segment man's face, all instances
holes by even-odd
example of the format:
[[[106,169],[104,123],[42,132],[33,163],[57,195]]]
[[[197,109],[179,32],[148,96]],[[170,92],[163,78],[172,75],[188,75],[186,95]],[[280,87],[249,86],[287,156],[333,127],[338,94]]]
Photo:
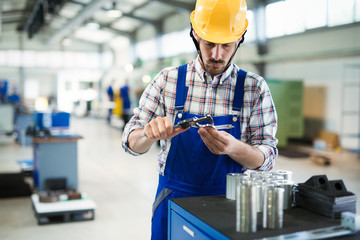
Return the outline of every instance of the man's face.
[[[228,63],[236,48],[236,42],[229,43],[223,44],[217,44],[206,41],[200,38],[198,38],[199,45],[204,66],[203,66],[205,69],[212,77],[217,75],[223,72],[228,64]]]

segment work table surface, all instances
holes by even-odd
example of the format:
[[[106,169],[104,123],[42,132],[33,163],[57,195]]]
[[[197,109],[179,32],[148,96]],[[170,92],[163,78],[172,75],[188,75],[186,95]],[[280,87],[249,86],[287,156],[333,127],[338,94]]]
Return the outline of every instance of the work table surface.
[[[239,233],[235,231],[236,221],[236,204],[234,200],[226,199],[224,195],[219,195],[217,196],[191,197],[189,198],[177,198],[171,199],[171,201],[211,227],[231,239],[255,239],[281,235],[308,230],[312,230],[322,228],[340,225],[340,219],[333,219],[325,217],[297,207],[284,211],[283,228],[278,230],[270,229],[263,229],[262,224],[262,213],[258,213],[257,222],[257,233]],[[360,232],[356,235],[343,236],[335,239],[360,239]]]

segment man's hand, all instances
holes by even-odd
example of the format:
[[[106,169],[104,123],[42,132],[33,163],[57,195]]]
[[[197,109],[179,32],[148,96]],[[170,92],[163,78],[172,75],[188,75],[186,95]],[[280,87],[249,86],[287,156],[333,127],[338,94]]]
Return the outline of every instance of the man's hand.
[[[131,132],[128,139],[128,144],[130,148],[135,152],[140,153],[144,153],[149,150],[153,143],[159,140],[166,139],[170,139],[178,134],[183,132],[189,129],[189,128],[184,129],[180,128],[176,129],[173,129],[173,125],[169,117],[158,117],[145,125],[144,129],[137,129]]]
[[[237,139],[230,134],[224,131],[219,131],[212,127],[199,128],[198,132],[205,144],[211,152],[218,155],[222,154],[226,154],[234,160],[242,165],[247,168],[251,169],[255,169],[259,167],[263,164],[264,160],[264,156],[262,152],[256,147],[243,142]]]
[[[144,134],[148,139],[153,140],[170,139],[178,134],[183,132],[189,129],[190,128],[183,129],[179,128],[175,129],[173,129],[173,125],[169,117],[157,117],[157,118],[151,121],[147,124],[145,125],[144,130]]]
[[[211,152],[218,155],[223,154],[229,154],[233,145],[234,142],[238,140],[228,133],[224,131],[219,131],[212,127],[206,127],[204,128],[200,128],[198,132],[200,135],[205,144],[209,149]]]

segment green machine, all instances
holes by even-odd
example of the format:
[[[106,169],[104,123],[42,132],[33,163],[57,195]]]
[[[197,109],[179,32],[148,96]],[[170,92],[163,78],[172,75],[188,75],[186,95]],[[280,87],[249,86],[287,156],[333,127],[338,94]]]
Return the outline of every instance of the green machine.
[[[304,134],[304,127],[303,104],[303,81],[295,80],[283,80],[265,79],[270,89],[275,106],[277,111],[278,119],[278,127],[276,136],[279,140],[278,147],[281,148],[287,147],[289,138],[302,138]]]

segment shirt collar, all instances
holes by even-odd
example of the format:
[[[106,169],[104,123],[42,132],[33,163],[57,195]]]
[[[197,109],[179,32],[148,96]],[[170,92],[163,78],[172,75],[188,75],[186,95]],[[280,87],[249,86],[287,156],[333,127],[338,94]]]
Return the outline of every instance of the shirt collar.
[[[232,64],[227,68],[225,72],[222,73],[211,78],[210,74],[205,71],[201,65],[199,55],[195,60],[195,69],[200,76],[202,81],[206,81],[212,84],[213,85],[217,84],[222,85],[228,80],[234,68],[234,65]]]

